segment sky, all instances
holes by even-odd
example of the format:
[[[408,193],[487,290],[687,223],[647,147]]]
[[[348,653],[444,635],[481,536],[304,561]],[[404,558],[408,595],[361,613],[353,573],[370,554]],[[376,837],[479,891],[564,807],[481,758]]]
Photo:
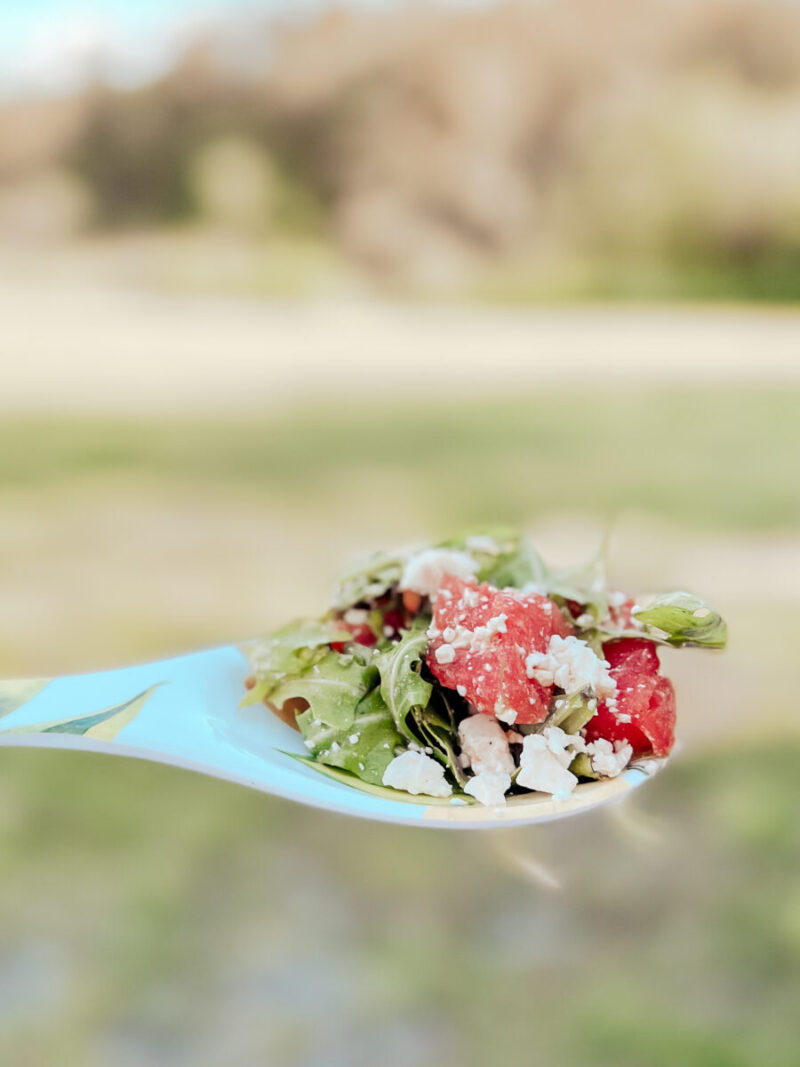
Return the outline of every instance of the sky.
[[[301,15],[325,5],[325,0],[101,0],[0,0],[0,94],[7,96],[34,91],[62,93],[78,88],[90,69],[119,85],[137,85],[159,75],[188,35],[213,22],[220,12],[231,11]],[[391,7],[401,0],[337,0],[337,5],[377,9]]]

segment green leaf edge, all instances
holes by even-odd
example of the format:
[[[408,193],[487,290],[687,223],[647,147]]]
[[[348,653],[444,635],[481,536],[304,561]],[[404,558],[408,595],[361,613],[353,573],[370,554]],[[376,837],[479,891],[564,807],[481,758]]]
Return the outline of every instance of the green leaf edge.
[[[451,806],[454,799],[460,802],[458,806],[476,804],[475,798],[454,791],[452,797],[444,798],[421,795],[417,796],[387,787],[374,785],[364,782],[349,772],[320,763],[308,757],[283,750],[278,750],[283,754],[343,784],[382,799],[427,806]]]

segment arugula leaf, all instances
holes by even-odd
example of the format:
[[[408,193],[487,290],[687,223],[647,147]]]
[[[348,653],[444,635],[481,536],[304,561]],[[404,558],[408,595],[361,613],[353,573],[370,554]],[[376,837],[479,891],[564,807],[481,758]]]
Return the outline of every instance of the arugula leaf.
[[[408,739],[416,739],[407,720],[412,708],[424,709],[428,706],[433,686],[421,677],[420,669],[428,641],[425,626],[419,625],[403,632],[400,641],[374,657],[373,662],[380,675],[380,693],[393,718],[398,731]]]
[[[519,532],[516,528],[508,526],[482,526],[465,530],[454,536],[438,542],[434,547],[451,548],[466,551],[475,551],[474,545],[468,545],[468,541],[485,540],[494,542],[494,547],[501,552],[510,550],[520,538]],[[494,551],[490,554],[497,555],[499,551]]]
[[[635,612],[636,621],[644,626],[644,634],[639,634],[677,647],[689,645],[713,648],[724,648],[727,642],[727,625],[720,615],[708,604],[693,594],[683,591],[676,591],[657,598],[645,608]]]
[[[286,752],[285,754],[312,769],[343,784],[353,787],[371,795],[391,801],[417,804],[426,806],[445,806],[452,805],[454,800],[462,804],[476,804],[475,799],[468,795],[459,794],[444,798],[410,794],[387,787],[366,782],[343,770],[316,762],[312,759],[293,753]]]
[[[481,581],[488,581],[497,588],[505,588],[509,587],[520,588],[531,583],[546,580],[548,568],[531,542],[523,536],[511,550],[496,557],[492,564],[480,573]]]
[[[552,572],[543,579],[541,591],[547,596],[574,601],[586,606],[586,610],[598,621],[604,619],[608,612],[608,596],[609,590],[606,569],[606,550],[604,542],[598,552],[587,564],[565,570]]]
[[[593,769],[590,756],[586,753],[578,753],[569,765],[569,769],[576,777],[583,778],[597,779],[600,776]]]
[[[332,641],[351,640],[351,634],[337,623],[303,619],[294,621],[271,633],[243,644],[241,648],[250,661],[251,667],[257,678],[257,685],[246,694],[239,705],[243,707],[262,702],[286,676],[301,673],[327,654],[327,647]]]
[[[560,695],[554,698],[546,724],[559,727],[569,734],[575,734],[587,724],[596,712],[598,705],[598,700],[591,687],[570,695]]]
[[[279,706],[289,699],[299,697],[306,700],[313,720],[338,730],[347,730],[353,725],[356,706],[377,681],[377,675],[374,669],[366,665],[358,656],[340,654],[330,650],[319,661],[312,664],[304,673],[286,678],[275,687],[270,694],[270,701]]]
[[[319,762],[346,770],[366,782],[378,785],[382,783],[384,771],[395,755],[395,748],[403,742],[395,727],[392,716],[377,689],[364,696],[355,708],[353,720],[347,727],[330,726],[316,717],[312,708],[297,716],[297,721],[312,756]]]
[[[404,567],[405,557],[403,553],[375,553],[364,563],[357,565],[342,575],[334,593],[333,603],[335,608],[343,609],[364,601],[369,601],[381,596],[400,581]]]
[[[448,547],[468,552],[478,564],[477,579],[481,582],[489,582],[497,588],[521,587],[532,582],[542,581],[549,572],[547,567],[529,539],[512,529],[502,527],[473,530],[441,543],[438,547]],[[490,550],[481,547],[481,541],[493,542],[494,548]]]
[[[477,577],[479,581],[489,581],[500,587],[518,587],[545,577],[547,569],[529,539],[508,528],[483,528],[469,531],[457,536],[436,543],[433,547],[458,549],[471,555],[477,564]],[[334,607],[341,609],[382,596],[400,581],[406,561],[411,553],[401,551],[392,553],[378,553],[343,574],[334,595]],[[482,547],[480,541],[486,542],[490,547]]]
[[[414,709],[413,718],[423,745],[432,749],[432,754],[452,775],[459,787],[463,788],[467,781],[467,776],[459,764],[456,756],[457,734],[451,723],[430,708],[422,710]]]

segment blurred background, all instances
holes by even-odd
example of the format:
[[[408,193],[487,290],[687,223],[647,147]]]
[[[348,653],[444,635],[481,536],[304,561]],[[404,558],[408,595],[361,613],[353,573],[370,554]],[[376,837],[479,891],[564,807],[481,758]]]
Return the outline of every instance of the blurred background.
[[[543,1064],[730,1066],[798,1063],[796,1006],[800,995],[800,735],[795,686],[800,611],[800,6],[787,0],[509,0],[493,3],[103,2],[0,2],[0,676],[19,677],[98,669],[239,639],[325,605],[337,568],[359,549],[441,536],[475,522],[523,523],[553,563],[582,560],[610,525],[613,580],[637,594],[684,585],[713,601],[730,620],[729,653],[664,655],[678,689],[681,750],[665,773],[619,810],[527,831],[456,835],[356,823],[169,769],[71,753],[0,751],[0,1060],[11,1067],[212,1067],[219,1063],[305,1066]]]

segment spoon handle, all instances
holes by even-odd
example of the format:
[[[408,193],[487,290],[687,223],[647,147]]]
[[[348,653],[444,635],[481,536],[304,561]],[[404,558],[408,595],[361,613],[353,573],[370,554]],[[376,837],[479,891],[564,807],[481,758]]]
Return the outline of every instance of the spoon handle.
[[[52,679],[9,680],[0,682],[0,743],[15,743],[14,738],[48,736],[52,745],[58,736],[70,737],[74,748],[74,739],[83,737],[112,741],[123,728],[131,723],[163,681],[157,680],[137,687],[128,694],[120,694],[115,675],[127,673],[114,671]]]
[[[71,748],[80,747],[79,742],[116,742],[160,753],[181,753],[195,741],[213,734],[213,713],[229,708],[235,713],[237,692],[244,692],[243,680],[247,672],[246,661],[237,648],[229,646],[153,663],[94,673],[46,679],[0,681],[0,744],[37,743]]]

